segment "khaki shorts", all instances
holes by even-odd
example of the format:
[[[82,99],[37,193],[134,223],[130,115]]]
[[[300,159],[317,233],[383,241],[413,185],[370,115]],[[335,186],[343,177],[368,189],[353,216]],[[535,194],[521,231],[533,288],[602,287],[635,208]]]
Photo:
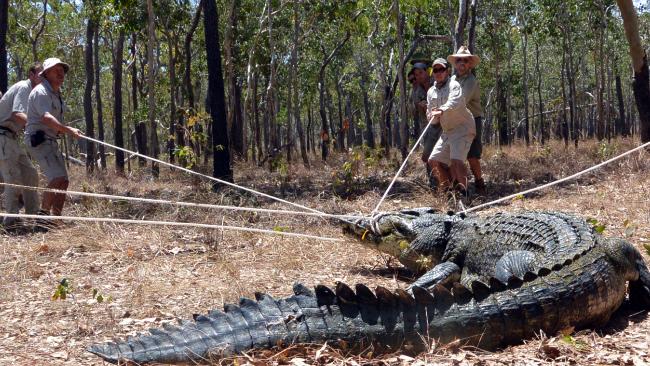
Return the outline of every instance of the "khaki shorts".
[[[460,126],[451,131],[451,133],[443,132],[433,149],[433,150],[428,160],[434,160],[450,166],[452,160],[456,160],[465,161],[475,135],[474,133],[463,126]]]
[[[26,145],[28,146],[28,150],[32,158],[36,160],[43,173],[46,177],[48,182],[49,183],[56,178],[62,177],[67,179],[68,177],[63,156],[58,147],[58,144],[56,140],[48,138],[42,143],[36,147],[32,147],[27,137]]]

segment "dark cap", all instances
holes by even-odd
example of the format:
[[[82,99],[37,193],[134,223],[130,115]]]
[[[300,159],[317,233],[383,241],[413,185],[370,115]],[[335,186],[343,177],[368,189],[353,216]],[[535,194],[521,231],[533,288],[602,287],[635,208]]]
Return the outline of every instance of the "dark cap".
[[[413,64],[413,68],[411,69],[420,69],[426,71],[428,69],[428,65],[424,63],[420,62],[417,62]]]

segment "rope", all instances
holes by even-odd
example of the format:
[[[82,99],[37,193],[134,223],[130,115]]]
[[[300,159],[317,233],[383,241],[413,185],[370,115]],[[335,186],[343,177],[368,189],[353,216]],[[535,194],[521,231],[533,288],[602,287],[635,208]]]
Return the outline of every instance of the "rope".
[[[101,198],[128,201],[143,202],[157,204],[167,204],[177,206],[192,207],[214,209],[221,209],[239,211],[258,212],[279,214],[294,215],[313,216],[335,218],[343,218],[356,219],[362,217],[357,215],[341,215],[316,213],[300,211],[280,210],[257,208],[221,205],[204,204],[179,201],[174,201],[123,196],[119,196],[86,192],[70,191],[66,191],[54,189],[36,187],[0,182],[0,185],[5,186],[39,191],[88,197]]]
[[[211,229],[230,230],[270,234],[321,240],[339,242],[344,240],[336,238],[321,237],[312,235],[288,232],[232,226],[207,224],[179,222],[144,220],[86,217],[62,216],[32,215],[33,214],[12,214],[0,212],[0,216],[16,218],[27,218],[36,219],[59,220],[84,221],[130,224],[156,225],[163,226],[194,227]]]
[[[323,212],[295,203],[276,197],[245,187],[207,175],[190,170],[152,157],[128,150],[84,135],[80,135],[81,138],[125,152],[172,168],[180,170],[187,173],[196,175],[219,183],[265,197],[276,201],[297,207],[316,213],[327,215]]]
[[[412,148],[407,156],[404,160],[395,176],[373,211],[371,212],[370,216],[374,216],[378,212],[379,208],[385,199],[392,188],[395,182],[399,176],[406,165],[410,157],[414,151],[418,146],[424,135],[431,125],[429,122]]]
[[[460,213],[469,213],[505,201],[522,196],[526,194],[530,193],[550,187],[578,177],[590,172],[610,163],[620,159],[630,154],[646,147],[650,146],[650,141],[637,147],[612,158],[589,168],[564,178],[521,192],[517,193],[492,201],[461,211]]]

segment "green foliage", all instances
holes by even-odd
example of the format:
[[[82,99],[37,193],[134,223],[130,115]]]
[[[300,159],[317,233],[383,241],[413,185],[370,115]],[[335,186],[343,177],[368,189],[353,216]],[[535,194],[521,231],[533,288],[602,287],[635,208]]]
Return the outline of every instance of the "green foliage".
[[[606,227],[604,224],[598,222],[598,220],[594,218],[588,218],[587,221],[594,229],[597,233],[601,234],[605,231]]]
[[[611,158],[618,154],[619,148],[618,143],[610,143],[605,141],[601,141],[598,145],[598,152],[597,152],[599,159],[603,161]]]
[[[197,163],[197,157],[193,149],[189,146],[183,146],[181,147],[177,147],[173,152],[174,155],[178,160],[181,165],[188,169],[192,169]]]
[[[67,296],[72,294],[72,287],[70,283],[67,278],[63,278],[58,284],[54,293],[51,297],[52,302],[53,301],[60,300],[66,300]]]
[[[106,296],[99,291],[98,289],[94,288],[92,290],[92,298],[96,300],[98,304],[99,303],[103,303],[104,301],[108,302],[112,302],[113,300],[112,296]]]

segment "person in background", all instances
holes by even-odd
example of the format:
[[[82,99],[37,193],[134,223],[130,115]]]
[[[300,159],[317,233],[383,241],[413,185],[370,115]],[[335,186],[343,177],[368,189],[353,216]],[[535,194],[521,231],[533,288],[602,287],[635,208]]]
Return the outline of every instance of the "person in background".
[[[434,61],[432,70],[435,82],[427,94],[427,116],[429,123],[441,126],[442,132],[428,160],[431,168],[437,170],[441,190],[448,190],[452,188],[463,195],[467,195],[467,174],[464,162],[476,132],[474,120],[471,112],[467,109],[460,84],[450,78],[450,67],[446,60],[439,58]],[[456,185],[451,188],[452,180]]]
[[[19,138],[23,133],[27,120],[28,99],[31,91],[41,82],[39,74],[42,70],[42,65],[38,61],[29,68],[28,79],[20,81],[11,86],[0,100],[0,171],[5,183],[17,185],[38,187],[38,173]],[[23,204],[26,214],[37,214],[39,207],[39,199],[37,191],[9,186],[4,186],[4,212],[11,214],[18,214]],[[3,222],[4,229],[8,232],[16,232],[30,229],[15,217],[4,217]],[[36,227],[40,230],[45,228]]]
[[[473,116],[475,122],[476,134],[473,141],[467,156],[468,162],[473,175],[476,192],[482,195],[486,193],[486,185],[482,175],[481,165],[480,161],[482,152],[482,144],[481,140],[482,126],[482,117],[483,113],[481,105],[480,95],[481,95],[479,82],[472,71],[480,62],[480,57],[471,54],[467,47],[461,46],[456,53],[448,56],[447,60],[454,66],[455,74],[451,79],[456,81],[461,85],[466,104]]]
[[[56,58],[48,58],[43,63],[43,69],[39,74],[43,80],[29,95],[27,119],[25,138],[30,155],[35,159],[47,179],[47,188],[62,190],[67,190],[69,181],[63,156],[58,146],[57,139],[60,135],[65,134],[78,138],[82,135],[79,129],[67,126],[63,122],[65,105],[62,98],[61,89],[65,76],[69,69],[69,65]],[[39,214],[60,216],[64,207],[66,195],[62,193],[45,192],[43,195]]]
[[[423,123],[429,123],[426,115],[427,111],[427,92],[432,84],[432,80],[429,74],[429,68],[428,63],[415,62],[411,70],[415,81],[413,85],[413,103],[415,107],[416,118]],[[439,125],[432,125],[427,130],[421,141],[421,145],[423,149],[421,160],[425,163],[426,171],[430,187],[435,189],[438,184],[436,176],[428,163],[428,159],[438,138],[439,138],[442,131]],[[423,130],[426,125],[422,125]]]

